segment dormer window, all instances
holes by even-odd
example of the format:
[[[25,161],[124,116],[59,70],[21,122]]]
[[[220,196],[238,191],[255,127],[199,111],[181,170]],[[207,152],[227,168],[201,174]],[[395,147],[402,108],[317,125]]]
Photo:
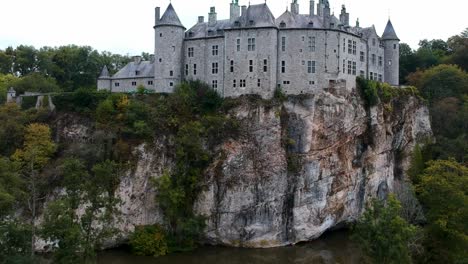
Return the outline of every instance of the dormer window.
[[[222,35],[223,34],[223,30],[219,29],[218,28],[217,33],[218,35]]]
[[[252,20],[250,20],[249,23],[250,26],[253,26],[254,25],[254,21]]]
[[[138,76],[140,75],[140,71],[135,71],[135,75]]]
[[[314,27],[314,23],[312,21],[308,23],[309,28],[310,27]]]
[[[208,36],[212,36],[213,35],[213,31],[211,30],[208,31]]]
[[[282,28],[285,28],[286,26],[286,24],[283,20],[280,24],[281,29]]]
[[[334,28],[335,26],[334,22],[333,24],[332,22],[330,25],[331,28]]]
[[[240,22],[239,21],[235,21],[234,24],[237,28],[238,27],[240,26]]]
[[[188,35],[188,37],[193,37],[194,33],[193,35],[193,32],[189,32]]]

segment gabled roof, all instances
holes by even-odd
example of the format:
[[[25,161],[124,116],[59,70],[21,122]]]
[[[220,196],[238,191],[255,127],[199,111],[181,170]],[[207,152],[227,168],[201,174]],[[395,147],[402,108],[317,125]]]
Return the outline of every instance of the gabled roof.
[[[264,4],[252,5],[248,7],[245,13],[239,19],[239,27],[276,27],[275,19],[272,13],[266,3]]]
[[[392,24],[390,20],[391,19],[389,19],[383,34],[382,37],[383,40],[400,40],[397,36]]]
[[[185,28],[180,21],[180,20],[174,8],[171,3],[170,3],[165,12],[159,21],[157,22],[156,27],[159,26],[166,25],[177,26]]]
[[[361,34],[363,38],[368,40],[369,39],[373,36],[377,36],[378,38],[378,34],[376,32],[374,24],[372,27],[362,28],[355,28],[359,34]]]
[[[304,15],[300,14],[295,14],[289,11],[285,11],[281,16],[276,19],[276,25],[281,28],[322,28],[323,26],[322,19],[321,19],[317,16]]]
[[[219,20],[212,26],[210,26],[208,22],[198,23],[186,32],[186,37],[190,39],[191,38],[197,38],[212,37],[223,36],[224,34],[224,29],[231,27],[231,23],[229,19],[225,20]]]
[[[143,61],[139,63],[133,61],[129,63],[115,74],[112,78],[113,79],[137,78],[154,78],[154,62],[148,61]]]

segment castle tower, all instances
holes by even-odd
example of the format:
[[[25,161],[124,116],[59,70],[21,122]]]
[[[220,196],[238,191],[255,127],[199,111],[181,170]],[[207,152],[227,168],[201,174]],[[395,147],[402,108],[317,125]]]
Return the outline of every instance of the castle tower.
[[[342,5],[342,7],[340,17],[340,21],[342,25],[346,27],[347,26],[349,26],[349,13],[346,12],[346,8],[345,5]]]
[[[239,19],[240,15],[240,7],[238,3],[238,0],[233,0],[231,4],[230,5],[230,22],[233,23],[237,20]]]
[[[385,60],[384,73],[384,81],[392,85],[399,86],[399,44],[400,40],[397,36],[394,29],[390,19],[389,19],[384,32],[382,36],[382,39],[384,43],[384,56]]]
[[[104,66],[99,77],[98,78],[98,90],[106,90],[111,91],[111,79],[107,66]]]
[[[12,86],[8,91],[7,94],[7,101],[5,102],[10,103],[14,103],[16,100],[16,92],[13,88]]]
[[[170,93],[174,91],[175,86],[182,81],[183,49],[183,44],[185,28],[180,21],[176,12],[170,3],[165,12],[161,18],[159,18],[159,6],[156,10],[156,22],[154,27],[155,31],[155,91],[161,93]]]

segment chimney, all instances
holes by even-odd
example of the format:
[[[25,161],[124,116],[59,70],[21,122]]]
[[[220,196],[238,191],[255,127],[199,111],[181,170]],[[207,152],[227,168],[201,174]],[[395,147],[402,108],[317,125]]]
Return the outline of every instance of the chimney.
[[[198,19],[198,23],[204,23],[204,16],[199,16]]]
[[[234,1],[234,2],[230,4],[230,22],[232,23],[237,20],[240,16],[240,8],[237,1]]]
[[[241,16],[244,16],[245,15],[247,10],[247,6],[243,5],[241,8]]]
[[[158,24],[158,23],[160,19],[160,7],[156,7],[155,10],[155,25]]]
[[[316,1],[312,0],[310,2],[310,13],[309,13],[311,17],[315,14],[315,2]]]
[[[140,56],[134,56],[133,59],[135,64],[137,64],[137,65],[141,63],[142,59],[142,57]]]
[[[299,3],[298,5],[297,0],[293,0],[293,2],[291,4],[291,11],[292,13],[297,15],[298,13],[299,15]]]
[[[217,14],[215,10],[215,7],[210,7],[209,20],[209,26],[214,26],[217,22]]]
[[[342,7],[340,17],[340,22],[345,26],[349,26],[349,13],[346,12],[346,8],[345,5],[342,5]]]

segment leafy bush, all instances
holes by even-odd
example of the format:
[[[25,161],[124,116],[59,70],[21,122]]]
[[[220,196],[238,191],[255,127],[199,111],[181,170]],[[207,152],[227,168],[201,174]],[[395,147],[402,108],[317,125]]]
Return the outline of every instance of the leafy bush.
[[[67,112],[67,111],[90,115],[95,111],[99,104],[109,96],[109,93],[105,91],[98,91],[91,89],[80,88],[75,91],[71,93],[57,95],[53,97],[53,101],[58,111]]]
[[[130,244],[133,253],[137,255],[148,256],[152,256],[157,257],[166,255],[168,252],[168,247],[166,239],[165,231],[160,226],[156,225],[150,226],[137,226],[133,234],[131,235],[129,244]]]

